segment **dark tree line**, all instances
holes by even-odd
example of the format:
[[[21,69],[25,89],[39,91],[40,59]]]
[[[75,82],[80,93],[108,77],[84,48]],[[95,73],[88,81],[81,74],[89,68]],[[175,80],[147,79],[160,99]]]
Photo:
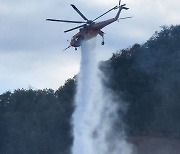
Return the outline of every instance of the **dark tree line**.
[[[20,89],[13,92],[7,92],[1,95],[0,96],[0,153],[5,154],[42,154],[70,154],[70,147],[72,143],[71,127],[70,122],[71,115],[73,111],[72,103],[75,89],[74,79],[67,81],[65,85],[61,87],[56,91],[50,89],[40,90],[34,90],[30,89],[28,90]]]
[[[128,134],[129,136],[138,135],[160,136],[180,138],[180,42],[180,25],[168,27],[163,26],[161,31],[154,34],[147,42],[142,45],[136,44],[129,48],[121,50],[116,53],[107,61],[101,63],[100,68],[107,78],[103,82],[107,88],[109,88],[113,90],[119,98],[119,102],[123,102],[129,106],[127,112],[124,116],[123,119],[127,126]],[[71,129],[71,118],[74,108],[73,100],[76,89],[76,79],[74,78],[68,80],[65,85],[60,87],[57,91],[50,89],[41,90],[23,89],[19,89],[12,92],[7,92],[0,95],[0,153],[5,154],[47,154],[70,154],[70,149],[73,139]],[[118,130],[118,125],[116,129]]]
[[[173,26],[169,27],[163,26],[161,31],[154,34],[146,43],[142,45],[136,44],[130,48],[120,51],[112,56],[112,58],[104,63],[102,67],[105,73],[111,71],[109,74],[109,80],[106,84],[118,94],[129,104],[129,108],[127,113],[125,117],[125,121],[129,128],[129,135],[153,135],[175,137],[180,137],[180,42],[180,26]]]

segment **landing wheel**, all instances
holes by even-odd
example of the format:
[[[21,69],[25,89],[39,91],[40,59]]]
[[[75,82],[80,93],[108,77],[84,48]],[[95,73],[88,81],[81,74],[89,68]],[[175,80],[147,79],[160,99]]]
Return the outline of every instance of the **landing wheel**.
[[[74,49],[77,51],[77,48]]]
[[[104,45],[104,41],[100,44]]]

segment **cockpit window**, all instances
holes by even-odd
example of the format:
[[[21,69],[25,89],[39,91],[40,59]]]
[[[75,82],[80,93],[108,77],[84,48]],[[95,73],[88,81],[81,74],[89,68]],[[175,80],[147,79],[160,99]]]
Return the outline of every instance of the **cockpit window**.
[[[72,37],[71,40],[73,40],[78,41],[78,37],[74,38],[76,37]]]

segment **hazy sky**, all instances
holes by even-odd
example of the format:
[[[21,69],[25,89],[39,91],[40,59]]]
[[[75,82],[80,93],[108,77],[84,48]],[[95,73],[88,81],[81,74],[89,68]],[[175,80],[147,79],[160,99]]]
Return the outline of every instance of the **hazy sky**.
[[[69,0],[65,1],[61,0],[46,0],[42,1],[38,0],[0,0],[0,93],[10,90],[12,91],[18,88],[27,88],[30,86],[35,89],[50,88],[57,89],[59,86],[64,84],[65,80],[72,77],[78,73],[81,55],[80,50],[76,51],[72,48],[63,52],[62,50],[68,46],[67,40],[73,35],[79,31],[77,30],[65,34],[63,31],[74,26],[79,26],[76,24],[58,23],[45,21],[46,18],[51,18],[75,20],[82,20],[80,16],[71,8],[70,4],[73,3],[81,10],[88,19],[93,19],[118,4],[118,0]],[[105,45],[101,47],[101,36],[97,37],[98,60],[104,60],[109,59],[113,53],[120,49],[126,48],[136,43],[143,43],[152,36],[154,32],[160,30],[160,26],[164,25],[179,24],[180,22],[180,0],[122,0],[122,3],[126,3],[130,8],[127,12],[124,9],[120,17],[133,16],[133,18],[114,23],[103,29],[105,33]],[[112,12],[97,21],[104,20],[115,16],[117,11],[112,11]]]

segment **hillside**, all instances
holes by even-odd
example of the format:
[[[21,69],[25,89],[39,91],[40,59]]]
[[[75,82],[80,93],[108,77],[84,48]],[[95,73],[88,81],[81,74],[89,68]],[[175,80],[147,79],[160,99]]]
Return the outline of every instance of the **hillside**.
[[[180,26],[164,27],[160,32],[156,32],[145,44],[141,45],[136,44],[131,48],[123,50],[118,53],[113,55],[111,59],[105,63],[103,69],[107,76],[109,74],[109,79],[107,85],[112,89],[118,94],[121,94],[123,98],[129,105],[128,111],[125,117],[125,120],[129,128],[129,134],[132,135],[151,135],[180,137],[180,103],[179,105],[180,97],[180,30]],[[110,69],[111,73],[108,73]]]
[[[145,136],[153,139],[158,137],[175,139],[180,140],[180,54],[180,25],[168,27],[163,26],[161,32],[156,32],[147,42],[142,45],[136,44],[129,48],[121,50],[116,53],[107,61],[105,61],[100,64],[100,68],[107,78],[103,79],[103,82],[106,88],[110,88],[119,98],[119,102],[123,102],[128,106],[128,110],[124,114],[123,119],[127,127],[127,131],[128,137],[132,138],[138,136]],[[18,89],[13,92],[7,92],[1,95],[0,96],[0,153],[12,154],[27,153],[48,153],[57,154],[55,153],[69,154],[70,148],[72,143],[71,128],[70,121],[74,109],[73,98],[75,93],[76,83],[76,78],[67,80],[67,82],[56,91],[49,89],[42,90],[22,89]],[[137,138],[133,138],[131,142],[136,143]],[[117,132],[119,123],[117,120],[116,124]],[[119,111],[119,117],[123,114]]]

